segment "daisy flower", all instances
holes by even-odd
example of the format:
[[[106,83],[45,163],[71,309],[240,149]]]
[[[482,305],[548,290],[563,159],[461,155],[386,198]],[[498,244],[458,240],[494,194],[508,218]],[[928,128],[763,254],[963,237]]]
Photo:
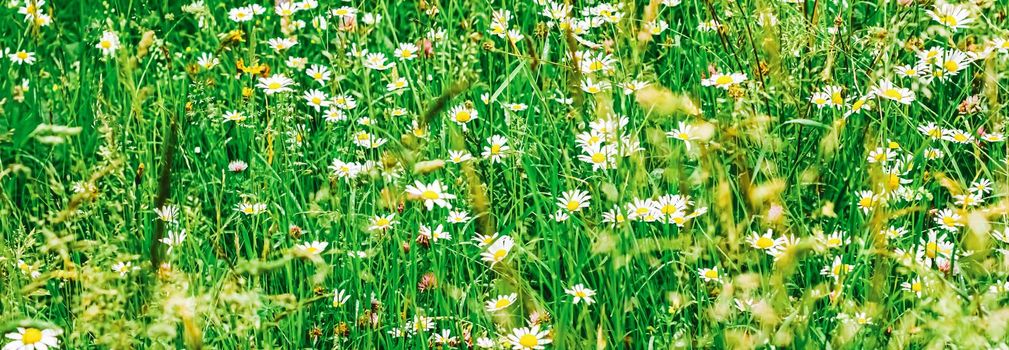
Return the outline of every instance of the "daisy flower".
[[[290,86],[295,85],[295,82],[291,79],[282,74],[277,74],[266,77],[261,77],[258,82],[257,87],[262,88],[267,95],[271,95],[282,92],[289,92],[294,91]]]
[[[306,256],[315,256],[323,253],[328,246],[328,242],[313,241],[299,244],[294,247],[295,251],[300,254]]]
[[[563,192],[561,196],[557,200],[557,206],[570,212],[577,212],[584,208],[589,207],[589,201],[591,197],[586,191],[574,190]]]
[[[964,28],[973,21],[968,12],[964,7],[943,2],[937,2],[932,10],[927,10],[926,13],[935,21],[951,29],[955,32],[957,29]]]
[[[117,34],[113,32],[109,31],[104,31],[102,36],[99,40],[99,42],[94,46],[102,51],[103,56],[111,56],[120,46],[120,40]]]
[[[552,340],[547,337],[549,330],[540,330],[540,326],[537,324],[527,328],[515,328],[506,338],[507,342],[511,345],[513,350],[535,350],[544,349],[546,344],[550,344]]]
[[[367,230],[373,231],[386,230],[390,228],[396,224],[395,218],[395,214],[390,214],[383,216],[379,215],[373,216],[370,220],[370,224]]]
[[[329,97],[323,92],[319,90],[314,89],[304,92],[304,98],[309,106],[314,108],[317,112],[320,111],[322,107],[326,107],[330,105]]]
[[[411,43],[400,43],[398,47],[394,51],[393,55],[397,58],[404,60],[412,60],[417,57],[418,47]]]
[[[59,348],[59,341],[57,337],[62,331],[49,329],[41,329],[30,327],[17,327],[17,331],[6,334],[6,338],[12,340],[4,346],[2,350],[45,350],[50,348],[55,349]]]
[[[565,289],[565,293],[571,295],[573,298],[572,304],[577,304],[583,302],[586,304],[591,304],[595,301],[593,297],[596,293],[595,291],[587,288],[582,284],[577,284],[568,289]]]
[[[881,80],[871,91],[871,93],[876,96],[898,102],[902,104],[909,104],[914,101],[915,95],[911,90],[895,86],[890,80]]]
[[[486,307],[487,311],[492,312],[502,310],[510,306],[516,301],[517,297],[517,293],[512,293],[507,295],[500,295],[486,302]]]
[[[449,156],[448,161],[457,164],[473,159],[471,154],[464,150],[453,150],[449,152]]]
[[[426,208],[430,211],[436,205],[443,208],[452,208],[452,206],[447,200],[456,198],[456,196],[445,192],[446,188],[437,180],[430,184],[425,184],[418,180],[412,185],[407,186],[406,191],[410,195],[423,201]]]
[[[716,73],[708,78],[702,80],[701,82],[703,86],[714,86],[726,90],[730,87],[744,82],[748,79],[745,73],[732,73],[726,74],[720,73]]]
[[[25,64],[30,65],[34,64],[35,60],[35,52],[30,52],[23,50],[11,53],[8,57],[11,61],[19,65]]]
[[[711,268],[699,268],[698,271],[699,276],[706,282],[716,282],[720,280],[720,275],[718,270],[718,266],[715,266]]]
[[[493,266],[506,258],[510,251],[514,246],[514,240],[509,236],[503,236],[499,238],[484,251],[481,255],[482,260],[488,262]]]
[[[484,158],[488,159],[493,163],[500,163],[504,157],[506,152],[510,151],[510,147],[505,144],[509,141],[505,137],[498,135],[494,135],[487,139],[489,145],[485,147],[483,152],[481,154]]]

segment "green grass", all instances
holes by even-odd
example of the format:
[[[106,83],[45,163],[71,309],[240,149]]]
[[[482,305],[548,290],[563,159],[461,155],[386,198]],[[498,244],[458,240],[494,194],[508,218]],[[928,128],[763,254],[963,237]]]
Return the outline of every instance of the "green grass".
[[[1005,348],[1007,240],[1007,144],[980,137],[1005,132],[1006,54],[1000,39],[1009,38],[1004,0],[960,4],[972,21],[955,31],[929,16],[933,2],[867,1],[721,1],[617,1],[619,20],[567,30],[544,15],[542,1],[333,1],[292,14],[305,28],[285,28],[271,1],[247,23],[229,20],[229,11],[249,4],[204,0],[203,8],[177,1],[50,1],[39,7],[52,23],[39,27],[19,13],[23,0],[0,9],[0,70],[7,73],[0,87],[0,331],[20,340],[19,328],[58,330],[61,348],[293,348],[405,349],[473,347],[484,336],[503,349],[516,329],[537,325],[553,349],[777,348]],[[614,157],[608,169],[593,170],[577,137],[621,115],[627,125],[610,124]],[[954,69],[926,62],[934,79],[902,77],[894,69],[919,62],[918,53],[931,47],[974,55]],[[690,197],[679,226],[652,210],[657,222],[633,218],[629,204],[676,194]],[[439,180],[444,185],[454,210],[469,213],[463,223],[448,223],[449,208],[428,208],[406,188]],[[314,88],[331,97],[352,96],[357,107],[342,109],[346,120],[330,121],[302,96]],[[473,238],[494,233],[514,239],[514,247],[492,267]],[[510,10],[508,28],[525,36],[517,42],[493,35],[494,10]],[[256,85],[265,75],[293,78],[292,91],[271,94]],[[915,94],[905,105],[872,91],[885,80]],[[571,213],[557,204],[566,191],[587,191],[589,206]],[[493,135],[504,136],[509,149],[498,163],[481,155]],[[603,69],[579,69],[574,52],[610,55]],[[843,100],[819,108],[810,97],[828,86],[839,86]],[[744,73],[748,79],[721,88],[701,83],[715,73]],[[346,179],[330,168],[335,159],[365,165],[358,176]],[[600,15],[582,13],[604,2],[571,0],[570,16],[580,21]],[[956,201],[981,179],[992,183],[973,206]],[[749,238],[772,230],[777,258],[755,247]],[[388,69],[371,69],[353,51],[385,54]],[[457,105],[473,109],[479,116],[462,128],[451,117]],[[575,303],[568,290],[579,284],[595,292],[593,303]],[[516,301],[502,311],[487,311],[486,302],[515,292]],[[105,56],[99,46],[105,32],[116,33],[122,45]],[[315,64],[328,68],[332,78],[320,85],[304,72]],[[374,216],[396,214],[393,228],[369,231]],[[917,129],[932,121],[950,136],[932,139]],[[361,131],[387,142],[373,149],[354,142]],[[421,225],[452,235],[447,241],[420,238]],[[852,268],[834,277],[820,273],[838,258]],[[169,205],[180,209],[173,222],[161,221],[154,210]],[[274,38],[296,38],[297,45],[278,52],[269,45]],[[450,150],[467,150],[474,158],[459,165],[448,160]],[[409,61],[393,56],[407,42],[420,47]],[[613,85],[596,94],[581,89],[588,79]],[[34,54],[34,64],[20,64],[8,56],[23,50]],[[353,23],[332,14],[343,5],[356,9]],[[603,217],[616,206],[628,220],[614,225]],[[625,95],[621,82],[644,81],[649,86]],[[251,216],[235,209],[242,203],[266,205]],[[884,163],[868,160],[878,148],[894,152]],[[658,34],[644,32],[654,18],[669,24]],[[916,278],[924,284],[920,296],[901,287]],[[172,247],[159,241],[184,230],[186,238]],[[689,143],[666,135],[690,125]],[[945,225],[936,221],[947,208],[961,216]],[[315,241],[329,243],[319,255],[301,248]],[[862,190],[879,196],[876,204],[863,209]],[[391,92],[385,85],[403,77],[409,87]],[[197,64],[204,52],[220,62],[211,68]],[[715,267],[721,276],[709,282],[698,270]],[[417,320],[427,317],[432,330],[411,331]],[[222,121],[233,110],[247,117],[242,122]],[[715,18],[721,27],[707,32],[698,26]],[[349,297],[343,306],[332,303],[337,290]],[[836,247],[823,237],[836,232],[843,238]],[[964,143],[952,138],[957,130],[975,139]],[[291,56],[307,60],[303,68],[289,66]],[[243,171],[228,170],[234,160],[248,163]],[[378,23],[366,24],[365,13],[382,16]],[[891,227],[907,231],[889,238],[883,231]],[[454,338],[446,344],[435,336],[445,330]],[[870,109],[852,110],[862,96]]]

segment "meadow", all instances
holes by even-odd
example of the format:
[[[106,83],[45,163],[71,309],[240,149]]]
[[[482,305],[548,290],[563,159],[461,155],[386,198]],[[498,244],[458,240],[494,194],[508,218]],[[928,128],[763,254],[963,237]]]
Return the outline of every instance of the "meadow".
[[[1009,349],[1009,160],[1005,141],[1009,32],[1007,0],[523,0],[195,0],[6,0],[0,14],[0,190],[0,344],[3,350],[109,349]]]

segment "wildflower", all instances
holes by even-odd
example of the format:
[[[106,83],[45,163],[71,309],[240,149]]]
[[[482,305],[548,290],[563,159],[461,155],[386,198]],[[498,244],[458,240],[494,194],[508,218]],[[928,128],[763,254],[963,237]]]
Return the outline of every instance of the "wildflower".
[[[500,295],[486,302],[486,307],[487,311],[493,312],[505,309],[516,301],[517,297],[517,293],[513,293],[506,295]]]
[[[464,211],[450,211],[447,221],[450,223],[464,223],[470,219],[468,213]]]
[[[843,263],[840,256],[835,256],[831,265],[824,267],[821,271],[821,275],[826,276],[839,280],[841,276],[845,275],[851,271],[853,267],[852,265]]]
[[[444,239],[449,240],[451,239],[451,234],[443,230],[443,226],[439,224],[433,230],[429,227],[425,225],[421,224],[419,230],[419,235],[425,238],[430,242],[435,243],[440,240]]]
[[[111,56],[120,46],[120,40],[117,34],[113,32],[109,31],[105,31],[99,41],[95,46],[102,51],[103,56]]]
[[[202,53],[198,60],[197,59],[197,64],[205,70],[209,70],[215,67],[220,63],[219,59],[215,57],[209,53]]]
[[[779,241],[773,238],[773,231],[769,228],[766,233],[762,235],[758,235],[756,232],[752,232],[750,237],[748,239],[748,243],[754,248],[770,252],[776,250],[778,246]]]
[[[397,49],[394,50],[394,56],[402,60],[412,60],[417,57],[418,47],[411,43],[400,43]]]
[[[302,243],[295,246],[295,252],[307,257],[316,256],[324,252],[327,247],[329,243],[327,242],[314,241],[312,242]]]
[[[128,261],[122,262],[123,261],[115,263],[111,266],[113,272],[119,273],[121,277],[126,276],[129,272],[134,271],[139,269],[139,267],[133,266],[132,262]],[[35,347],[38,348],[40,347]]]
[[[336,177],[341,178],[348,179],[352,179],[356,178],[358,174],[362,171],[363,167],[359,164],[355,162],[345,162],[339,159],[334,159],[329,167]]]
[[[314,108],[317,112],[321,110],[321,108],[329,106],[331,102],[328,99],[327,95],[321,91],[313,89],[305,92],[304,98],[309,106]]]
[[[693,127],[685,122],[680,121],[678,129],[671,131],[666,133],[667,136],[675,139],[683,141],[685,143],[686,149],[690,149],[692,141],[697,140],[698,136],[695,131]]]
[[[463,131],[467,131],[467,124],[472,121],[478,119],[478,112],[474,109],[465,105],[459,105],[450,110],[449,114],[453,122],[462,127]]]
[[[506,152],[510,150],[510,147],[506,145],[508,140],[504,137],[499,135],[494,135],[487,139],[489,145],[485,147],[481,155],[485,158],[489,159],[492,163],[500,163],[504,157]]]
[[[390,228],[396,224],[395,218],[395,214],[389,214],[384,216],[378,215],[372,217],[370,221],[370,225],[367,230],[373,231],[386,230]]]
[[[641,199],[636,198],[632,200],[632,202],[627,204],[628,219],[649,222],[654,222],[662,215],[658,207],[656,202],[650,199],[641,200]]]
[[[915,278],[905,282],[902,282],[901,285],[902,290],[915,294],[919,299],[922,295],[922,292],[924,288],[922,281],[917,276]]]
[[[935,218],[935,222],[948,231],[956,231],[958,227],[963,226],[960,215],[950,209],[943,209],[937,213]]]
[[[895,86],[890,80],[882,80],[870,91],[873,95],[891,100],[904,104],[910,104],[915,98],[915,94],[908,89]]]
[[[943,131],[942,140],[956,143],[961,144],[965,144],[973,142],[974,138],[971,134],[965,131],[958,129],[947,129]]]
[[[462,150],[453,150],[449,152],[449,157],[448,161],[457,164],[467,161],[472,160],[472,156],[469,152]]]
[[[341,289],[336,289],[333,294],[332,305],[335,308],[339,308],[346,304],[349,299],[349,295],[347,295],[345,290]]]
[[[483,247],[488,246],[494,243],[498,238],[498,233],[493,233],[485,235],[478,234],[471,240],[476,242],[478,246]]]
[[[267,95],[272,95],[281,92],[286,92],[295,91],[289,87],[295,85],[294,81],[281,74],[278,74],[267,77],[260,77],[257,87],[262,88]]]
[[[551,214],[550,217],[553,220],[557,222],[563,222],[567,221],[570,217],[567,211],[566,211],[562,209],[558,209],[555,213]]]
[[[242,22],[246,22],[252,20],[254,15],[253,9],[246,7],[240,7],[236,8],[229,9],[229,17],[232,21],[241,23]]]
[[[305,73],[312,79],[321,85],[325,85],[325,84],[329,79],[330,81],[331,73],[326,67],[319,65],[312,65]]]
[[[966,67],[971,61],[967,54],[959,50],[953,49],[948,49],[943,52],[942,56],[938,58],[935,64],[942,71],[937,71],[935,74],[945,78],[955,75]]]
[[[711,268],[699,268],[698,271],[699,276],[706,282],[716,282],[720,280],[720,275],[718,270],[718,266],[715,266]]]
[[[953,243],[947,241],[946,233],[938,237],[936,231],[930,230],[927,237],[921,240],[915,257],[918,262],[927,266],[931,266],[933,262],[938,262],[938,259],[948,258],[952,255],[953,249]]]
[[[187,236],[185,229],[178,231],[168,231],[165,236],[158,241],[168,246],[167,251],[170,254],[175,247],[181,245],[184,241]]]
[[[423,201],[426,208],[430,211],[436,205],[443,208],[452,208],[452,206],[447,200],[456,198],[454,195],[445,193],[445,187],[437,180],[430,184],[425,184],[417,180],[413,185],[407,186],[406,191],[409,194]]]
[[[932,122],[927,123],[918,127],[919,132],[933,140],[937,140],[943,138],[943,130],[936,125]]]
[[[844,231],[834,231],[830,235],[824,236],[821,235],[819,238],[822,245],[828,249],[839,248],[846,244],[850,244],[850,239],[844,237],[845,233]]]
[[[402,78],[397,78],[389,82],[386,86],[388,91],[391,92],[401,90],[407,88],[409,85],[406,79]]]
[[[950,4],[942,2],[937,2],[932,10],[927,10],[926,13],[935,21],[953,30],[954,32],[961,28],[965,28],[966,25],[972,23],[973,19],[969,15],[968,11],[962,6]]]
[[[867,214],[878,205],[881,204],[881,197],[870,190],[866,190],[858,192],[858,198],[857,203],[858,207],[862,210],[864,214]]]
[[[708,78],[704,79],[701,82],[703,86],[714,86],[723,89],[728,90],[730,86],[740,84],[748,79],[745,73],[732,73],[726,74],[720,73],[716,73]]]
[[[6,333],[6,337],[12,341],[4,346],[2,350],[44,350],[50,348],[57,349],[59,346],[59,341],[57,337],[62,331],[49,329],[41,329],[30,327],[17,327],[17,332]]]
[[[577,212],[584,208],[588,208],[591,197],[586,191],[572,190],[563,192],[561,196],[557,199],[557,204],[560,208],[565,209],[570,212]]]
[[[509,236],[502,236],[489,246],[486,251],[481,254],[482,260],[489,262],[492,266],[504,260],[514,245],[513,239]]]
[[[552,340],[547,337],[549,330],[540,330],[539,325],[534,325],[527,328],[517,328],[513,329],[512,333],[508,335],[506,339],[512,346],[512,350],[532,350],[545,349],[544,345],[551,343]]]
[[[245,162],[240,160],[230,161],[228,167],[229,171],[237,173],[245,171],[248,167],[248,164]]]
[[[30,52],[23,50],[21,50],[10,54],[9,53],[9,57],[12,62],[20,65],[25,64],[30,65],[34,64],[35,60],[35,52]]]
[[[387,60],[386,56],[381,53],[370,53],[365,56],[364,61],[364,67],[374,70],[383,71],[388,69],[392,67],[392,64],[386,62]]]
[[[154,210],[160,220],[170,223],[176,223],[177,216],[179,212],[179,208],[174,205],[168,204]]]
[[[616,159],[617,149],[612,145],[607,145],[603,146],[599,145],[595,145],[582,148],[583,153],[578,156],[578,159],[593,165],[593,171],[604,169],[612,169],[616,167]]]
[[[590,304],[594,303],[593,297],[596,293],[595,291],[587,288],[582,284],[576,284],[570,288],[565,290],[565,293],[573,296],[572,304],[577,304],[583,302],[586,304]]]
[[[257,215],[265,212],[267,208],[266,203],[241,203],[236,207],[236,211],[240,212],[246,215]]]
[[[977,192],[983,194],[992,192],[991,181],[986,178],[981,178],[972,182],[972,183],[969,189],[972,192]]]

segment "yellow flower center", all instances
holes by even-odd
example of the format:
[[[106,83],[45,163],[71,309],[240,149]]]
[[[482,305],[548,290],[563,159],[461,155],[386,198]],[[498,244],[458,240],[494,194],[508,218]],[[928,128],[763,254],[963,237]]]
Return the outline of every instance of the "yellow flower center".
[[[501,147],[501,146],[496,144],[491,146],[490,151],[491,154],[496,155],[500,153]]]
[[[712,269],[713,270],[709,270],[705,271],[704,276],[710,279],[717,279],[718,277],[718,273],[716,270]]]
[[[598,153],[594,153],[591,157],[591,160],[595,163],[603,163],[606,159],[604,154],[599,152],[596,152]]]
[[[947,226],[953,226],[956,224],[956,220],[953,217],[949,216],[945,216],[947,217],[943,217],[942,220],[943,224]]]
[[[958,21],[954,16],[950,15],[947,15],[940,17],[940,21],[944,24],[951,27],[954,27],[958,25]]]
[[[891,99],[898,100],[902,98],[902,95],[897,89],[891,88],[884,91],[883,92],[884,97],[890,98]]]
[[[31,345],[40,342],[42,338],[42,334],[41,330],[34,328],[27,328],[22,336],[21,342],[25,345]]]
[[[504,259],[507,254],[507,251],[503,249],[499,249],[493,253],[493,260],[496,261],[500,261]]]
[[[437,192],[429,190],[428,190],[421,192],[421,198],[425,199],[426,200],[434,200],[439,199],[440,196]]]
[[[943,65],[944,68],[948,71],[952,73],[957,72],[960,68],[959,64],[954,60],[947,60]]]
[[[17,57],[22,60],[24,60],[28,58],[28,56],[27,52],[22,51],[17,53]]]
[[[457,122],[459,122],[463,123],[468,122],[472,118],[471,114],[467,111],[460,111],[456,114],[455,118]]]
[[[831,101],[836,104],[840,104],[844,102],[844,100],[840,93],[833,93],[831,96]]]
[[[283,86],[278,82],[272,82],[267,85],[268,89],[273,90],[277,90],[281,88]]]
[[[500,298],[495,302],[494,307],[499,309],[502,308],[509,306],[511,303],[509,299],[505,298]]]
[[[570,200],[572,201],[567,202],[566,207],[569,211],[573,211],[579,208],[581,204],[580,202],[575,200]]]
[[[734,79],[730,76],[726,75],[722,75],[715,79],[716,86],[717,85],[727,85],[732,83]]]
[[[938,246],[937,243],[933,242],[928,242],[926,245],[925,251],[925,255],[929,257],[930,258],[935,258],[937,255],[938,250]]]
[[[766,236],[762,236],[756,240],[756,246],[761,249],[767,249],[771,248],[774,244],[774,240]]]
[[[389,220],[385,218],[378,218],[380,219],[376,220],[376,226],[386,226],[390,224]]]
[[[539,345],[539,339],[535,335],[531,334],[523,334],[519,339],[518,343],[522,346],[528,348],[532,348]]]

